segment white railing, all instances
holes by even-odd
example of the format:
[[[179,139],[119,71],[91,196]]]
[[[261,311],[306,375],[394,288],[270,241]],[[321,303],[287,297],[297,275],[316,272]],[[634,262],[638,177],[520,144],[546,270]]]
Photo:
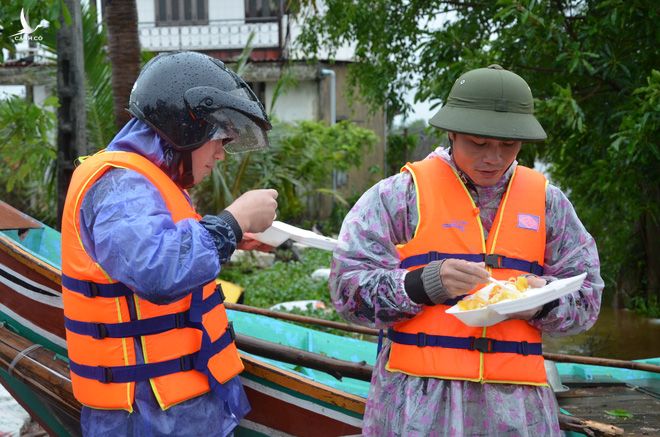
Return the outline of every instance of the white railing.
[[[22,63],[31,65],[34,64],[50,64],[56,62],[56,54],[46,50],[42,46],[38,41],[35,47],[30,47],[28,41],[24,40],[17,41],[13,40],[15,52],[13,59],[8,59],[9,52],[6,49],[3,51],[5,62],[10,64],[15,63],[21,64]]]
[[[206,25],[158,26],[153,23],[142,22],[138,25],[141,49],[153,51],[185,50],[242,49],[246,44],[250,33],[254,32],[255,36],[252,42],[253,48],[278,48],[280,43],[280,27],[277,22],[265,22],[247,23],[243,20],[215,20]]]

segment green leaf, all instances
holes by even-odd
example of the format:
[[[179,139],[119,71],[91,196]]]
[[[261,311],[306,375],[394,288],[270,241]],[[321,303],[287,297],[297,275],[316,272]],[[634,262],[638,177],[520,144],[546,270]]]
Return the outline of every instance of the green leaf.
[[[359,166],[366,151],[372,148],[378,139],[374,132],[360,127],[353,123],[344,120],[330,127],[323,122],[305,121],[294,124],[283,123],[275,120],[273,129],[269,134],[270,148],[265,151],[248,155],[230,156],[212,173],[212,177],[204,181],[192,191],[200,213],[215,213],[228,205],[231,199],[251,189],[260,188],[273,188],[278,190],[278,219],[293,223],[299,223],[304,220],[317,219],[323,197],[332,199],[333,205],[346,209],[350,206],[344,197],[331,188],[333,169],[347,171]],[[379,175],[373,175],[376,180]]]
[[[70,12],[67,6],[64,2],[64,0],[60,0],[60,3],[61,13],[64,19],[65,25],[67,26],[71,26],[72,22],[72,18],[70,14]]]
[[[633,275],[631,293],[647,298],[655,292],[647,281],[654,271],[645,248],[649,247],[643,236],[653,234],[650,217],[660,217],[660,171],[658,146],[660,87],[653,71],[657,69],[657,9],[651,0],[628,2],[620,0],[566,3],[573,6],[558,9],[543,1],[498,0],[494,2],[402,2],[379,0],[328,0],[325,8],[302,22],[300,48],[312,59],[321,47],[328,47],[331,52],[347,43],[354,45],[357,61],[351,65],[345,82],[353,99],[364,101],[376,111],[386,107],[388,117],[411,111],[404,98],[413,89],[418,100],[434,103],[444,100],[460,74],[470,69],[485,66],[495,61],[523,77],[529,85],[535,98],[535,115],[550,137],[545,143],[530,145],[535,159],[540,159],[549,165],[552,181],[567,192],[581,220],[596,240],[602,264],[601,272],[611,293],[620,275]],[[408,159],[403,152],[389,162]],[[327,154],[328,159],[338,159],[342,152],[337,148],[337,155]],[[387,150],[391,155],[402,150]],[[607,165],[594,164],[603,160]]]
[[[36,3],[36,0],[24,0],[23,2],[23,6],[25,9],[28,16],[29,18],[29,12],[33,7]],[[36,18],[38,17],[34,17],[33,19]]]
[[[607,415],[614,417],[628,419],[633,417],[633,414],[623,409],[616,409],[612,410],[604,411]]]
[[[239,56],[235,65],[235,73],[241,77],[244,73],[251,55],[253,48],[252,44],[256,34],[255,31],[251,31],[246,42],[245,46]]]

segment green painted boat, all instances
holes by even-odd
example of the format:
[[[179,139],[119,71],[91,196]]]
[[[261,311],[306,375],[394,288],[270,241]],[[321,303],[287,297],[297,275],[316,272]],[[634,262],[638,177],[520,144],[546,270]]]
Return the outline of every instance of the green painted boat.
[[[21,405],[53,436],[79,435],[79,405],[71,393],[64,333],[60,283],[60,233],[0,202],[0,381]],[[326,372],[242,352],[246,369],[241,376],[253,409],[237,430],[236,435],[271,435],[330,436],[359,434],[369,382],[345,377],[340,380]],[[660,373],[577,364],[557,363],[563,381],[571,390],[557,394],[560,404],[570,413],[593,420],[612,423],[627,430],[644,428],[660,430]],[[227,310],[238,335],[266,341],[274,347],[289,347],[348,362],[374,364],[376,357],[376,343],[339,336],[265,316]],[[614,408],[610,411],[599,393],[600,388],[617,401],[624,399],[626,408]],[[590,397],[596,398],[602,417],[584,408],[584,400]],[[604,413],[615,411],[628,410],[636,419]],[[660,358],[640,361],[660,365]]]
[[[73,398],[69,377],[60,286],[60,233],[0,201],[0,381],[21,405],[52,435],[62,436],[79,435],[79,403]],[[241,375],[253,410],[241,423],[237,435],[347,435],[360,433],[365,397],[354,393],[366,393],[364,382],[344,380],[339,384],[330,377],[313,371],[243,353],[246,370]],[[235,319],[238,334],[262,335],[267,339],[268,330],[278,335],[278,341],[293,345],[330,343],[328,334],[308,330],[266,318],[231,313],[230,317]]]

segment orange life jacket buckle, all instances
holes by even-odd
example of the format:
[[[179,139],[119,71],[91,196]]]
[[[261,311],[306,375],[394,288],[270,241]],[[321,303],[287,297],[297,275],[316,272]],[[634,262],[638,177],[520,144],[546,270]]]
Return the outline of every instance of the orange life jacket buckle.
[[[520,344],[520,354],[521,354],[525,356],[529,355],[528,344],[530,344],[526,341],[521,341]]]
[[[470,345],[469,350],[476,350],[482,353],[493,353],[493,339],[485,337],[478,337],[480,338],[473,337],[469,337],[470,341]]]
[[[184,355],[179,358],[179,363],[181,372],[182,371],[189,371],[194,369],[194,363],[193,356],[191,355]]]
[[[542,272],[543,272],[543,267],[536,261],[532,261],[530,264],[530,273],[531,273],[535,275],[537,274],[535,272],[539,270]]]
[[[112,383],[113,381],[113,377],[111,368],[107,367],[100,366],[103,372],[103,380],[99,382],[106,383]]]
[[[96,328],[96,332],[91,336],[95,339],[103,339],[107,337],[108,335],[108,330],[105,324],[101,323],[97,323],[96,325],[95,323]]]
[[[496,254],[486,254],[485,257],[485,264],[490,267],[493,268],[501,268],[501,262],[502,258],[500,255]]]
[[[177,329],[181,329],[186,327],[186,314],[184,313],[179,313],[175,314],[175,328]]]
[[[89,290],[87,296],[87,297],[92,298],[97,297],[99,294],[99,289],[97,284],[93,282],[90,282],[89,285]]]

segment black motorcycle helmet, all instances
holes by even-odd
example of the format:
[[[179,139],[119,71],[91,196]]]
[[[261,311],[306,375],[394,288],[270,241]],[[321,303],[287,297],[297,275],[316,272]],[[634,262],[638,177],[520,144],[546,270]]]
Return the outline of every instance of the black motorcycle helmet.
[[[225,149],[229,154],[268,148],[267,131],[272,128],[263,106],[247,84],[219,60],[197,52],[170,52],[158,55],[144,66],[132,89],[128,111],[134,116],[149,125],[182,156],[183,170],[181,184],[185,189],[193,185],[191,152],[212,139],[221,139],[225,141]]]

